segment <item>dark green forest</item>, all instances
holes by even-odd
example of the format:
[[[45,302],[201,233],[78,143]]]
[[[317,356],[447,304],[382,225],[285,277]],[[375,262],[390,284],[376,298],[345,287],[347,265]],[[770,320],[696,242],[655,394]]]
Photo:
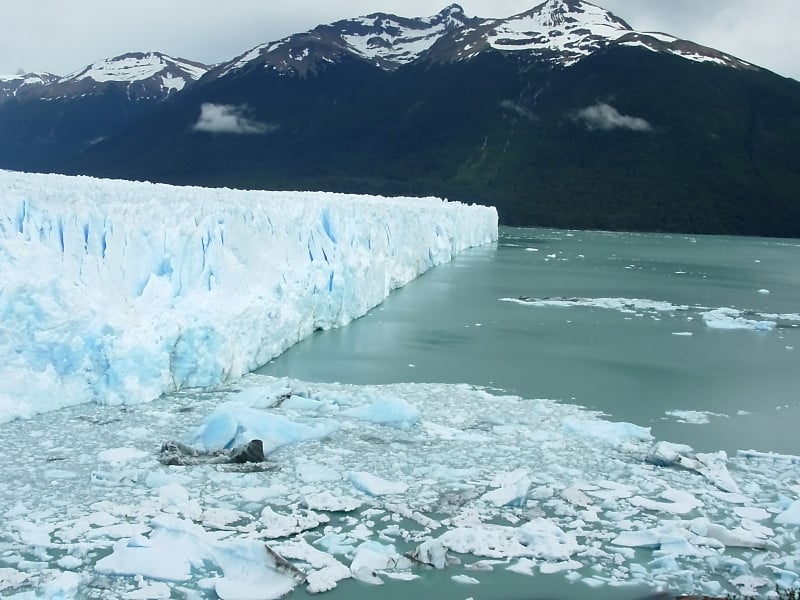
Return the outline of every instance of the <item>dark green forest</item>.
[[[800,237],[800,83],[763,70],[731,68],[628,47],[610,46],[567,68],[553,68],[513,53],[486,52],[470,60],[445,64],[418,61],[389,73],[352,58],[301,77],[258,67],[199,83],[163,103],[116,122],[111,135],[72,135],[83,142],[49,148],[47,135],[30,135],[46,118],[36,115],[15,141],[24,148],[30,139],[39,139],[38,160],[22,168],[187,184],[265,189],[322,190],[390,195],[435,195],[462,201],[496,205],[503,224],[576,228]],[[203,102],[237,106],[252,119],[270,126],[267,133],[250,135],[193,131]],[[583,116],[587,107],[611,106],[624,125],[605,128]],[[0,162],[14,167],[10,141]],[[17,150],[17,168],[29,158]],[[646,123],[646,128],[629,128],[629,122]]]

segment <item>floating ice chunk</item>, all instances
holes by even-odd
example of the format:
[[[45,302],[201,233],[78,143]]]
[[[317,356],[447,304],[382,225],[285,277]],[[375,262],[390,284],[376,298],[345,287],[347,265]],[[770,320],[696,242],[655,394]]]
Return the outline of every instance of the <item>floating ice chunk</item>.
[[[17,588],[26,582],[30,577],[30,575],[16,569],[7,567],[0,567],[0,592],[6,590]]]
[[[681,331],[679,332],[672,332],[672,335],[675,336],[685,337],[689,337],[693,336],[693,332]]]
[[[706,539],[692,533],[679,522],[667,524],[653,529],[634,531],[626,531],[619,534],[611,543],[615,545],[632,548],[641,548],[653,550],[658,563],[658,568],[678,568],[674,561],[675,556],[705,556],[711,553],[708,549],[699,548],[703,545],[710,545],[714,548],[722,548],[721,544],[715,540]]]
[[[520,543],[516,536],[517,528],[497,525],[480,525],[472,527],[457,527],[447,531],[437,538],[445,547],[455,552],[463,554],[471,554],[493,558],[511,558],[531,555],[532,550]]]
[[[46,584],[43,589],[44,597],[48,599],[57,600],[76,597],[82,578],[80,574],[69,572],[56,574],[55,578]]]
[[[539,568],[542,574],[552,574],[567,571],[574,571],[583,567],[582,563],[574,560],[566,560],[566,561],[542,563]]]
[[[418,546],[410,555],[412,559],[424,564],[430,565],[437,569],[444,569],[447,565],[447,548],[441,540],[437,539],[429,539]]]
[[[153,519],[154,530],[149,539],[143,539],[144,544],[134,539],[122,540],[114,545],[113,552],[96,563],[95,570],[102,574],[130,576],[140,575],[148,579],[178,582],[190,580],[193,567],[207,562],[218,565],[225,575],[212,580],[217,595],[223,600],[276,599],[286,595],[297,583],[296,579],[278,572],[279,567],[262,543],[257,541],[220,541],[196,524],[174,517],[162,515]]]
[[[748,519],[754,521],[760,521],[769,517],[770,513],[763,508],[755,507],[734,507],[733,511],[738,516],[744,519]]]
[[[659,549],[662,537],[661,533],[653,529],[647,529],[649,530],[625,531],[621,533],[613,539],[612,544],[625,547]]]
[[[404,572],[386,571],[381,574],[389,578],[394,580],[405,581],[411,581],[415,580],[420,577],[410,572],[402,571]]]
[[[317,411],[321,409],[325,405],[322,401],[311,398],[307,398],[302,396],[297,396],[293,395],[281,403],[281,408],[288,410],[294,410]]]
[[[359,508],[363,503],[356,498],[342,495],[337,496],[327,491],[311,494],[306,494],[303,499],[303,503],[310,509],[315,510],[335,512],[350,512]]]
[[[690,530],[694,533],[700,536],[715,539],[725,546],[730,547],[765,548],[767,544],[766,540],[758,538],[753,535],[749,532],[741,528],[730,530],[721,525],[710,522],[706,516],[692,520],[690,524]]]
[[[312,594],[322,593],[334,589],[340,580],[348,578],[352,576],[350,571],[345,565],[338,564],[342,566],[327,566],[311,572],[307,575],[307,591]]]
[[[506,473],[496,476],[491,485],[499,487],[484,494],[482,499],[496,506],[506,506],[511,505],[518,506],[522,506],[526,500],[531,483],[531,481],[527,474],[527,471],[520,469],[510,473]]]
[[[343,415],[378,424],[407,429],[419,421],[419,411],[408,403],[405,399],[382,396],[365,405],[351,408],[342,412]]]
[[[123,596],[124,600],[168,600],[172,597],[172,592],[168,584],[161,582],[151,582],[141,579],[138,583],[138,589],[128,592]]]
[[[655,444],[647,458],[647,462],[659,466],[675,466],[680,463],[681,459],[693,453],[693,447],[686,445],[663,441],[660,441]]]
[[[794,455],[782,454],[770,452],[763,452],[752,450],[737,450],[737,456],[744,458],[750,458],[774,460],[774,461],[795,463],[800,465],[800,456]]]
[[[284,495],[289,491],[286,487],[280,484],[278,484],[271,486],[260,486],[243,488],[238,490],[238,493],[245,502],[254,502],[258,503],[270,498],[276,498]]]
[[[306,574],[307,592],[312,593],[318,593],[334,589],[340,580],[352,577],[350,569],[331,555],[321,551],[308,544],[303,538],[272,545],[272,549],[283,558],[299,560],[310,565],[313,569]]]
[[[288,515],[277,513],[268,505],[262,511],[260,519],[263,529],[260,533],[264,538],[270,539],[287,537],[300,532],[316,528],[321,524],[329,521],[329,517],[323,514],[314,512],[310,510],[300,512],[300,511]]]
[[[354,578],[371,584],[382,584],[383,582],[378,575],[379,571],[396,570],[408,570],[411,566],[411,562],[406,558],[398,554],[394,545],[385,545],[372,541],[367,541],[359,545],[350,566]]]
[[[193,561],[202,561],[203,550],[194,546],[194,540],[188,540],[178,534],[172,534],[159,529],[151,536],[148,546],[144,547],[129,540],[121,540],[114,544],[112,553],[96,562],[95,569],[99,574],[131,576],[140,575],[150,579],[166,581],[188,581],[191,577],[191,568]]]
[[[733,493],[740,493],[740,488],[731,475],[727,468],[728,457],[726,452],[720,451],[715,453],[697,453],[696,457],[700,464],[696,470],[722,490]]]
[[[765,288],[763,288],[758,290],[758,293],[761,294],[765,295],[770,294],[770,290]]]
[[[581,507],[586,508],[593,506],[595,504],[588,495],[577,486],[572,486],[565,489],[560,493],[561,497],[571,504]]]
[[[696,499],[693,495],[683,491],[672,489],[667,489],[660,495],[670,502],[660,502],[638,496],[631,498],[630,501],[632,505],[648,510],[678,514],[686,514],[702,506],[702,503]]]
[[[506,570],[529,576],[534,576],[534,572],[538,562],[532,559],[523,557],[520,558],[514,563],[506,568]]]
[[[83,565],[83,561],[76,557],[71,555],[67,555],[59,559],[56,564],[63,569],[70,570],[74,570],[78,568]],[[0,582],[0,589],[2,589],[2,585]],[[0,576],[0,580],[2,579]]]
[[[765,587],[773,585],[768,579],[751,575],[741,575],[731,580],[731,583],[738,588],[740,594],[751,597],[760,595],[759,588]]]
[[[630,441],[647,441],[652,439],[650,429],[625,422],[614,422],[597,419],[581,419],[573,417],[563,419],[562,425],[565,430],[578,435],[596,438],[614,444]]]
[[[782,525],[789,525],[800,526],[800,500],[795,500],[782,512],[775,517],[775,522]]]
[[[568,560],[571,555],[583,549],[572,535],[566,533],[556,525],[543,518],[536,518],[518,528],[488,524],[472,526],[458,527],[448,530],[436,539],[445,547],[458,553],[498,558],[536,557],[554,561]]]
[[[331,532],[314,541],[315,544],[325,549],[328,553],[333,554],[345,555],[350,554],[355,550],[354,539],[344,534]]]
[[[372,496],[378,496],[404,493],[409,488],[407,484],[400,482],[392,482],[367,472],[352,472],[347,476],[356,488]]]
[[[701,313],[702,318],[708,327],[716,329],[741,329],[761,331],[772,331],[778,324],[774,321],[766,320],[762,321],[744,318],[742,311],[735,309],[724,307]]]
[[[480,583],[480,581],[472,577],[466,575],[460,574],[462,575],[455,575],[450,577],[454,582],[464,584],[472,585],[476,585]]]
[[[646,460],[650,463],[659,466],[671,466],[680,467],[697,472],[706,478],[724,491],[739,494],[740,490],[727,469],[727,454],[723,451],[716,453],[706,454],[698,453],[695,458],[691,458],[691,450],[689,446],[674,444],[667,442],[658,442],[653,448]]]
[[[292,392],[285,379],[277,379],[268,383],[264,383],[255,387],[246,388],[228,396],[229,401],[232,403],[253,408],[265,409],[274,407],[280,400],[291,396]]]
[[[582,549],[574,536],[565,532],[558,526],[544,518],[535,518],[521,526],[518,530],[516,536],[522,545],[530,549],[532,556],[551,561],[566,561],[574,554]]]
[[[246,444],[255,439],[262,440],[265,454],[283,446],[321,438],[327,436],[338,428],[338,424],[333,421],[318,422],[314,427],[292,421],[286,417],[269,411],[249,408],[231,404],[226,404],[217,408],[206,417],[190,438],[190,445],[204,452],[215,452]]]
[[[680,410],[673,410],[669,411],[664,411],[666,415],[675,417],[680,422],[692,424],[706,424],[710,423],[709,416],[711,413],[704,411]]]

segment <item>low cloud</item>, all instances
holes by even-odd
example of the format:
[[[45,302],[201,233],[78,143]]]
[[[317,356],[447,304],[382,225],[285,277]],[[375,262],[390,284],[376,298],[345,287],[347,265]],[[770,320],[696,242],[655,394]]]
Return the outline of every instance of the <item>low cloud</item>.
[[[589,130],[602,130],[625,129],[644,132],[649,131],[653,129],[649,122],[644,119],[620,114],[614,107],[604,103],[600,103],[583,109],[576,112],[573,116],[574,121],[582,122]]]
[[[245,134],[266,134],[276,130],[279,126],[263,123],[249,118],[245,115],[246,107],[242,106],[208,103],[203,103],[201,107],[201,112],[198,120],[193,127],[193,131],[216,133]]]

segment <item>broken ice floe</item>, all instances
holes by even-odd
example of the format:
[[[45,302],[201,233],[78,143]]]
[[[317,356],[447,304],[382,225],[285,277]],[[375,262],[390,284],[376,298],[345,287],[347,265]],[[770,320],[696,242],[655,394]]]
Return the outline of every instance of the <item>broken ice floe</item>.
[[[727,415],[706,411],[684,410],[671,410],[664,413],[667,415],[675,418],[678,422],[690,424],[708,424],[710,421],[710,417],[726,417]]]
[[[688,320],[692,320],[696,317],[701,318],[707,327],[712,329],[735,330],[771,331],[783,327],[796,327],[800,319],[800,314],[791,313],[785,314],[762,313],[750,310],[742,310],[728,307],[710,308],[701,306],[677,305],[669,302],[646,299],[628,298],[596,298],[562,297],[533,298],[526,296],[520,296],[516,298],[500,298],[501,301],[510,302],[536,307],[578,307],[607,309],[638,316],[648,315],[655,320],[660,320],[663,314],[682,315]],[[677,336],[691,336],[693,332],[684,331],[672,333]]]
[[[504,569],[528,575],[562,577],[592,586],[631,584],[721,595],[763,581],[782,586],[800,582],[800,457],[747,451],[730,458],[723,453],[697,453],[688,446],[654,440],[648,428],[606,421],[598,413],[549,401],[495,396],[465,385],[352,386],[302,383],[250,375],[235,389],[197,396],[191,412],[169,411],[175,399],[136,413],[138,428],[150,432],[150,440],[127,428],[108,427],[101,436],[83,420],[59,413],[0,428],[0,442],[11,451],[23,439],[30,448],[9,468],[18,485],[2,491],[0,554],[0,593],[11,596],[22,590],[74,585],[78,597],[100,581],[111,596],[204,590],[223,598],[275,597],[300,587],[316,594],[355,579],[373,584],[425,577],[425,568],[447,569],[454,582],[469,583],[475,570]],[[169,466],[160,464],[152,442],[174,435],[191,453],[216,447],[221,454],[258,434],[270,435],[279,430],[263,448],[271,470],[235,472],[211,461]],[[39,420],[54,419],[65,431],[60,469],[75,476],[59,481],[59,493],[71,508],[54,508],[47,499],[49,481],[34,458],[49,441],[26,433],[41,427]],[[100,407],[75,407],[75,414]]]

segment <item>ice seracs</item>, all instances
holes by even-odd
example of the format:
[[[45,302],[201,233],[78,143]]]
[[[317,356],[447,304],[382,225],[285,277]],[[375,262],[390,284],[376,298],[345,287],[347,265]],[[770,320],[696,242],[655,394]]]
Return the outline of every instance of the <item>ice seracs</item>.
[[[0,172],[0,271],[4,283],[0,295],[0,378],[0,422],[86,401],[129,404],[150,400],[170,390],[228,382],[261,365],[313,331],[343,325],[380,303],[390,292],[435,265],[446,262],[463,249],[497,239],[496,209],[433,199],[392,199],[331,194],[250,192]],[[414,411],[400,401],[379,399],[351,416],[401,426],[414,423]],[[199,442],[209,452],[233,424],[222,406]],[[250,421],[268,445],[280,446],[286,424]],[[308,435],[326,435],[327,428]]]

